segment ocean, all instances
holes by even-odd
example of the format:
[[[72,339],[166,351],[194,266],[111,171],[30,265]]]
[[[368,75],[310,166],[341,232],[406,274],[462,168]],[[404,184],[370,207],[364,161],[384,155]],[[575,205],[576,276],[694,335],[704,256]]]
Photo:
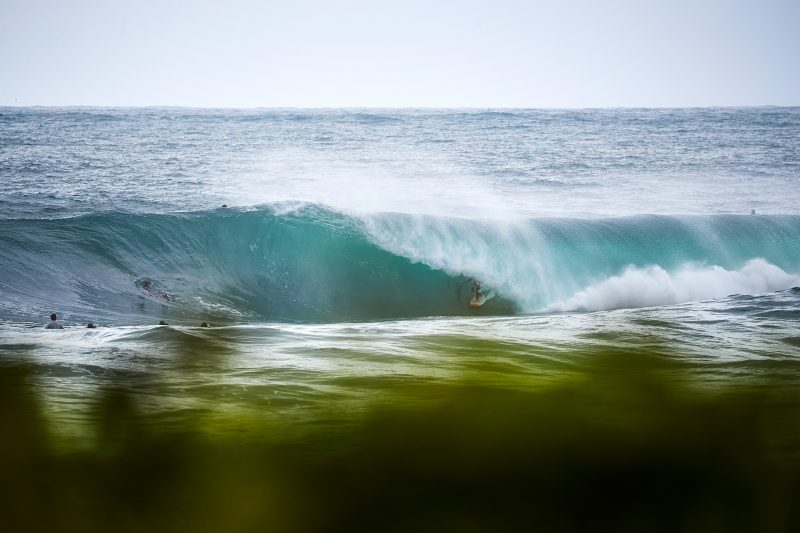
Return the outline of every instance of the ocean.
[[[188,428],[207,439],[261,446],[303,442],[312,450],[359,449],[371,420],[402,416],[411,440],[379,423],[377,450],[384,450],[390,434],[418,450],[402,464],[413,470],[461,452],[482,481],[514,477],[471,447],[477,440],[537,471],[517,443],[525,442],[557,463],[594,437],[622,463],[657,448],[688,477],[669,483],[697,488],[711,473],[695,465],[712,463],[741,482],[742,464],[768,464],[794,480],[761,492],[765,479],[746,478],[743,491],[719,500],[728,509],[738,497],[753,503],[744,523],[779,532],[800,520],[791,503],[800,462],[800,177],[800,108],[500,110],[77,108],[0,108],[0,357],[3,367],[24,373],[16,388],[43,429],[32,438],[56,457],[101,453],[113,441],[136,441],[136,430],[105,433],[114,408],[160,435]],[[730,530],[742,516],[703,514],[667,530]],[[548,496],[550,530],[582,529],[564,502]],[[614,481],[619,474],[597,475],[597,461],[581,456],[585,470],[570,469],[570,483]],[[540,449],[542,426],[519,432],[515,416],[557,428],[554,448]],[[637,513],[603,514],[599,524],[653,526]],[[354,511],[323,523],[322,529],[359,525]],[[475,281],[490,298],[479,308],[468,305]],[[279,530],[315,528],[290,513]],[[447,525],[467,511],[447,499]],[[50,314],[57,313],[64,330],[44,330]],[[390,453],[375,461],[400,476]],[[490,512],[483,530],[505,530]],[[394,477],[375,484],[401,494]],[[697,498],[674,505],[692,515]],[[519,394],[547,407],[531,412]],[[469,493],[492,509],[506,504]],[[447,441],[445,427],[471,444]],[[453,473],[443,467],[433,478],[441,480]],[[471,484],[460,474],[454,490]]]

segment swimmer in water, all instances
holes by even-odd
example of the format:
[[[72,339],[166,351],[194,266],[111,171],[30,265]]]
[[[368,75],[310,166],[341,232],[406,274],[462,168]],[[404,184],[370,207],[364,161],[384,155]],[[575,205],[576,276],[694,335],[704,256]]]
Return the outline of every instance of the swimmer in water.
[[[45,327],[45,329],[64,329],[62,325],[57,321],[57,316],[54,312],[50,316],[50,321]]]

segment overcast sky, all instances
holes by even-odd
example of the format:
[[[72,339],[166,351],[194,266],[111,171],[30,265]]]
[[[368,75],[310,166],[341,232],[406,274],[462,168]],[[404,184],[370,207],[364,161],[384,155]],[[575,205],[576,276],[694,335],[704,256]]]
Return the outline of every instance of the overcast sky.
[[[343,0],[227,1],[111,0],[0,0],[0,105],[165,105],[230,107],[574,107],[753,105],[800,105],[800,0],[560,0],[536,1],[508,0]]]

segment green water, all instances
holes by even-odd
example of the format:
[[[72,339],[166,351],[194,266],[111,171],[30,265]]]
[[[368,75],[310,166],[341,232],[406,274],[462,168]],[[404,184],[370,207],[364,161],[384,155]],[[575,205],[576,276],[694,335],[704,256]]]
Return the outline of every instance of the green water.
[[[8,530],[109,531],[791,531],[800,525],[796,503],[800,478],[800,368],[792,320],[760,320],[739,309],[725,320],[711,321],[715,305],[736,310],[735,300],[706,306],[567,316],[349,324],[203,328],[146,327],[115,331],[22,331],[6,336],[0,374],[0,469],[5,473],[1,515]],[[795,294],[783,294],[781,312],[791,314]],[[686,311],[693,320],[677,319]]]

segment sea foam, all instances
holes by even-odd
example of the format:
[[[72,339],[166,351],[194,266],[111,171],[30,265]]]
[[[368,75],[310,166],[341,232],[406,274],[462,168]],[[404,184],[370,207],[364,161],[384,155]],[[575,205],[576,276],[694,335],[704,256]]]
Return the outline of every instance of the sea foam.
[[[624,308],[646,307],[720,298],[734,294],[757,294],[784,290],[800,284],[800,276],[792,275],[761,258],[748,261],[740,270],[728,270],[717,265],[707,266],[688,264],[671,273],[657,265],[641,268],[630,266],[622,273],[592,285],[568,298],[544,307],[543,312],[584,311],[595,311]]]

